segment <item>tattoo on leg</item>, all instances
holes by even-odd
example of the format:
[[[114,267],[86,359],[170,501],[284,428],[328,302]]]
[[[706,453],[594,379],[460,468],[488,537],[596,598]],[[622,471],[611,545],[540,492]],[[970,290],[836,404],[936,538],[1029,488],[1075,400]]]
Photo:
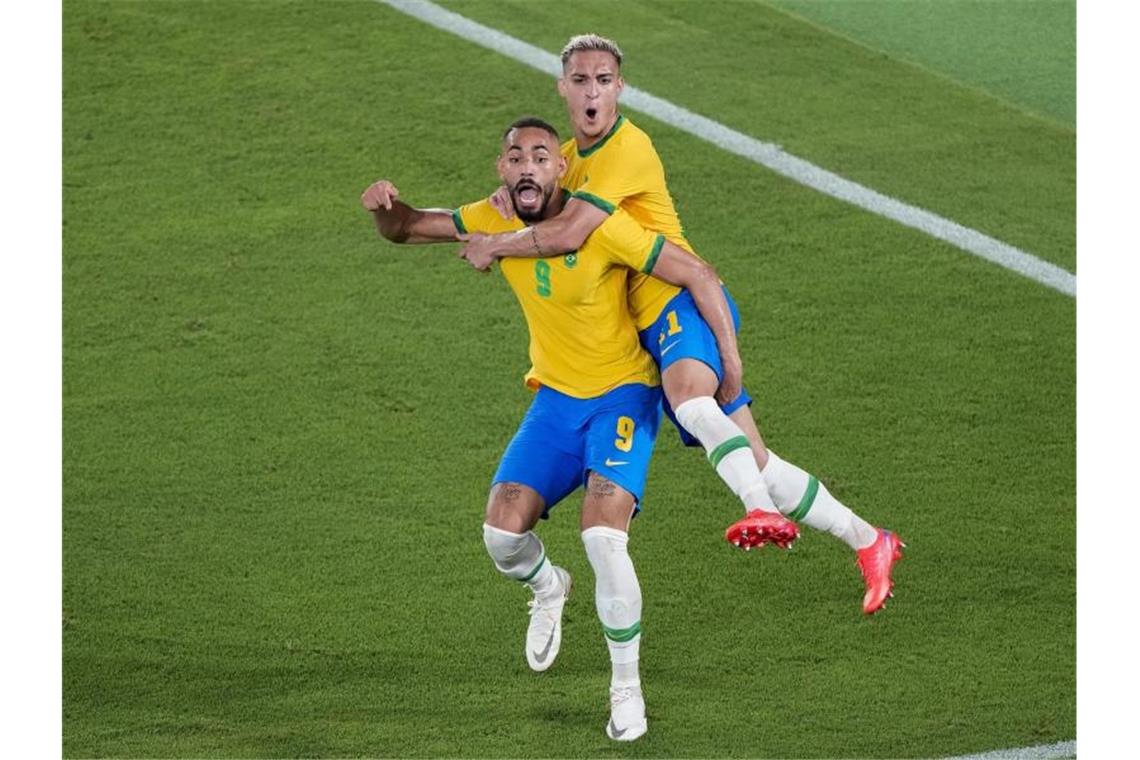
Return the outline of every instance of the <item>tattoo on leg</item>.
[[[517,500],[522,495],[522,490],[520,486],[513,484],[506,484],[503,489],[502,496],[505,501],[512,502]]]
[[[588,494],[598,497],[608,497],[613,495],[616,491],[617,486],[614,482],[603,476],[591,472],[588,488]]]

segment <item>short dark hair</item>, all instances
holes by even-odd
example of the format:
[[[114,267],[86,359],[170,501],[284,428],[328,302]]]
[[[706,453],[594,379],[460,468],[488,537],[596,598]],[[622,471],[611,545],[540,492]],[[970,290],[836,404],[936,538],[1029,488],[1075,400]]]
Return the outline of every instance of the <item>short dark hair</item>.
[[[508,126],[504,132],[501,139],[505,140],[512,130],[523,128],[536,128],[544,130],[553,136],[557,142],[561,140],[556,129],[546,121],[534,116],[526,116],[518,119]]]

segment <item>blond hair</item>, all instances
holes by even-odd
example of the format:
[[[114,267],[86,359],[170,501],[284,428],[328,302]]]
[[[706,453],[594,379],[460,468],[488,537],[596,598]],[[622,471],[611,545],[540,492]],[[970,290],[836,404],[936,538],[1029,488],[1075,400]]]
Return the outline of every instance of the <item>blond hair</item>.
[[[612,54],[620,67],[623,57],[621,50],[614,41],[593,33],[573,36],[566,44],[561,52],[561,62],[564,69],[573,54],[582,51],[603,51]]]

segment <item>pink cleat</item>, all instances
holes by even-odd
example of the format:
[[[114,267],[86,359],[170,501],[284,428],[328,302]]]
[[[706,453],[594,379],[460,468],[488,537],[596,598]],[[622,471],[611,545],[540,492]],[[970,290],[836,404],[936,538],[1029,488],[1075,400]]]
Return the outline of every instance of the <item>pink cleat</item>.
[[[872,545],[857,551],[857,565],[863,575],[866,591],[863,601],[863,611],[867,616],[874,613],[885,606],[886,599],[892,595],[893,581],[890,576],[893,564],[903,557],[902,549],[906,546],[892,531],[880,529],[879,536]]]
[[[733,524],[725,531],[725,538],[732,545],[748,550],[771,543],[787,550],[799,536],[799,530],[795,523],[778,513],[755,509]]]

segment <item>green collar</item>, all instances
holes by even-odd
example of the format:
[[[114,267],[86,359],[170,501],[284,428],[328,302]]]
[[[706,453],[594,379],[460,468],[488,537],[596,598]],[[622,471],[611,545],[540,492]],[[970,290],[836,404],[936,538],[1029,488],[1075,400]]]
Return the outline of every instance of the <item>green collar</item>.
[[[588,157],[605,145],[624,123],[626,118],[620,113],[612,128],[598,142],[586,149],[578,149],[578,157],[583,158]]]

